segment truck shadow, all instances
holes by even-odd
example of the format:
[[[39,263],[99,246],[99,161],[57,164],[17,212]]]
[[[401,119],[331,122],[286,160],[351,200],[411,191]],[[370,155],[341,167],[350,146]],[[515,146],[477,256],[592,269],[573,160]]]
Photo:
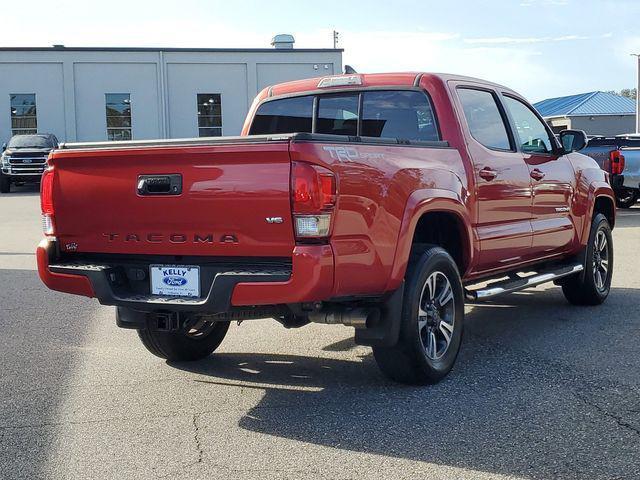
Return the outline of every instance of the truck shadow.
[[[27,184],[19,186],[12,185],[10,193],[0,194],[0,200],[3,198],[19,197],[32,196],[39,196],[40,192],[40,184]]]
[[[605,307],[584,309],[568,306],[557,288],[532,295],[513,295],[498,303],[471,307],[467,317],[465,340],[455,370],[439,385],[421,388],[393,384],[381,376],[370,353],[354,361],[291,355],[231,353],[218,354],[203,362],[173,366],[211,377],[197,381],[265,390],[264,398],[239,421],[242,429],[335,448],[529,478],[568,478],[631,477],[638,474],[634,459],[640,458],[640,410],[638,402],[640,379],[640,350],[635,339],[638,318],[627,316],[640,302],[640,290],[616,289]],[[328,347],[331,352],[349,347],[347,339]]]

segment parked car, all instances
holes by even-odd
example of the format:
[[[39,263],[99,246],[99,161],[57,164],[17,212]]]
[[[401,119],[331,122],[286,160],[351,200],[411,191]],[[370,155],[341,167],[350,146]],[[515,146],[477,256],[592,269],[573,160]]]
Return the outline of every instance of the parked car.
[[[39,182],[46,167],[46,163],[49,153],[58,146],[58,141],[54,134],[30,134],[28,135],[16,135],[11,138],[8,144],[3,145],[2,149],[0,175],[0,193],[10,193],[11,184],[35,183]]]
[[[402,73],[336,76],[287,83],[264,89],[252,103],[241,137],[65,144],[52,153],[42,186],[43,240],[36,250],[40,277],[51,289],[97,298],[101,304],[117,306],[117,325],[137,330],[144,347],[157,356],[172,360],[196,360],[210,355],[222,342],[230,322],[271,317],[290,329],[313,322],[354,326],[356,343],[370,346],[382,371],[396,381],[418,384],[438,382],[451,370],[459,351],[463,330],[465,301],[480,301],[550,281],[560,284],[567,300],[576,305],[600,305],[609,295],[613,265],[614,196],[605,174],[591,158],[575,152],[586,145],[584,131],[563,131],[561,138],[569,148],[562,148],[545,122],[521,96],[505,87],[485,81],[449,75]]]
[[[617,206],[621,208],[629,208],[635,205],[640,196],[640,134],[629,134],[612,137],[601,136],[590,139],[586,147],[581,152],[597,161],[601,168],[610,173],[610,181],[616,196]]]

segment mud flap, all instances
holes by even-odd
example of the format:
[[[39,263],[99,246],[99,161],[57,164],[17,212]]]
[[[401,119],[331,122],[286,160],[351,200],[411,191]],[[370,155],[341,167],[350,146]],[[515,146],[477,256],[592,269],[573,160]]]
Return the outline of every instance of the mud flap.
[[[355,343],[359,345],[372,346],[389,347],[394,346],[398,342],[400,330],[402,314],[402,308],[405,282],[403,281],[400,287],[389,296],[381,306],[381,313],[379,321],[374,325],[369,326],[365,329],[355,329]]]

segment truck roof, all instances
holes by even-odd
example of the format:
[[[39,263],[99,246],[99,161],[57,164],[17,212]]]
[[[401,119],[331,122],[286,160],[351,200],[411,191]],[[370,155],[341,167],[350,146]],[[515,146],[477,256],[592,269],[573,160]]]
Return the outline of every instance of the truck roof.
[[[450,80],[455,80],[487,85],[500,88],[504,90],[511,91],[508,87],[481,79],[460,75],[443,73],[423,72],[398,72],[396,73],[385,73],[347,74],[335,75],[292,81],[278,84],[267,88],[260,97],[268,97],[293,94],[319,90],[319,86],[320,82],[331,79],[346,79],[352,77],[358,77],[361,83],[349,85],[342,84],[337,87],[341,88],[352,88],[395,86],[417,86],[422,77],[429,77],[435,80],[437,79],[444,83]],[[322,87],[323,92],[335,87]]]

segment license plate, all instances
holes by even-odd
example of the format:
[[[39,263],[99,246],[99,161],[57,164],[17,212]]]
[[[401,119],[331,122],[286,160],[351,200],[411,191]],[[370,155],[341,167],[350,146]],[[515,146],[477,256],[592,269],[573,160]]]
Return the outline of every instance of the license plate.
[[[151,279],[151,291],[153,295],[192,297],[200,297],[200,276],[199,267],[195,266],[165,265],[150,265]]]

